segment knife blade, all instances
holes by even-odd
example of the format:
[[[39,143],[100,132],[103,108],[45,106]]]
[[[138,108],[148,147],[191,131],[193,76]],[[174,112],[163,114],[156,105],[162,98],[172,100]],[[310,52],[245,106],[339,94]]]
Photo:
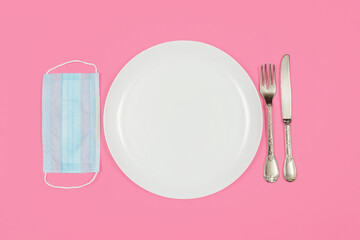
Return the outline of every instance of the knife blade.
[[[289,64],[290,58],[288,54],[285,54],[282,59],[281,64],[281,96],[282,110],[282,114],[283,120],[291,120],[291,93],[290,72],[290,68]]]

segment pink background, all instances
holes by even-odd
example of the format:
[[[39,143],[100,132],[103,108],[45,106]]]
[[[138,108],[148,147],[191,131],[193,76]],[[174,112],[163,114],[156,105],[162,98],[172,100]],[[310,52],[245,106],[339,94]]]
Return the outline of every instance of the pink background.
[[[0,124],[0,239],[158,239],[360,239],[360,158],[359,122],[360,54],[360,3],[355,0],[307,1],[272,0],[268,1],[211,0],[153,1],[82,1],[66,0],[58,2],[45,1],[4,1],[0,9],[0,107],[1,111]],[[57,190],[49,187],[43,183],[41,131],[41,97],[42,77],[46,70],[68,60],[79,59],[97,64],[100,74],[101,106],[103,110],[107,93],[115,76],[129,60],[144,49],[168,40],[198,40],[211,44],[227,52],[239,62],[258,86],[260,65],[266,62],[275,63],[279,67],[282,54],[290,53],[293,94],[293,151],[298,170],[298,179],[293,183],[286,183],[282,176],[276,184],[268,184],[261,178],[266,150],[266,140],[264,134],[256,157],[246,172],[232,185],[220,192],[204,198],[192,200],[173,200],[157,196],[142,189],[129,180],[116,165],[110,154],[102,130],[101,137],[101,173],[92,185],[78,190]],[[283,124],[281,120],[280,93],[274,99],[275,154],[282,169],[284,158]],[[49,181],[66,184],[86,182],[92,175],[78,176],[51,176]],[[60,71],[92,71],[91,67],[75,64]]]

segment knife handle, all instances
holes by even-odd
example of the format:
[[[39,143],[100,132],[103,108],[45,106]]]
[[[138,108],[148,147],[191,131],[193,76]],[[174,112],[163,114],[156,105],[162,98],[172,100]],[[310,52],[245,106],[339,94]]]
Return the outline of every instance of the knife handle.
[[[264,179],[268,182],[272,183],[277,181],[279,176],[279,170],[277,162],[274,155],[273,135],[272,114],[272,104],[267,104],[268,116],[268,152],[265,160],[264,171]]]
[[[294,161],[292,155],[291,133],[291,129],[290,126],[291,120],[284,120],[285,132],[285,151],[286,155],[284,165],[284,177],[286,181],[291,182],[295,180],[296,178],[296,169]]]

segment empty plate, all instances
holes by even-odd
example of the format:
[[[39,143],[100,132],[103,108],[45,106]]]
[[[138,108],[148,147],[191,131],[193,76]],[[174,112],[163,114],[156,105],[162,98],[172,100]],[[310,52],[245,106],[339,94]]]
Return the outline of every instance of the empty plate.
[[[155,194],[170,198],[185,199],[202,197],[216,192],[228,186],[243,174],[253,159],[258,148],[262,132],[262,110],[258,94],[249,76],[235,60],[221,50],[207,44],[191,41],[174,41],[157,45],[146,50],[136,56],[119,72],[110,89],[106,100],[104,116],[104,127],[106,140],[111,154],[122,171],[134,182],[141,187]]]

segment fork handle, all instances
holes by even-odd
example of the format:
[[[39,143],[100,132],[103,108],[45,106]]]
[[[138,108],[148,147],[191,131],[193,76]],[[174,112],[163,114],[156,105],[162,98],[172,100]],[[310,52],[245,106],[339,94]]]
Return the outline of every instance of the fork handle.
[[[268,182],[272,183],[277,181],[279,176],[279,170],[277,162],[274,155],[273,131],[272,120],[272,104],[267,104],[268,116],[268,152],[265,160],[264,171],[264,179]]]
[[[269,156],[273,156],[274,154],[274,150],[273,133],[272,115],[272,104],[267,104],[268,116],[268,151],[267,155]]]
[[[292,154],[291,134],[291,130],[290,126],[291,120],[284,120],[285,132],[285,153],[286,153],[284,165],[284,177],[286,181],[291,182],[295,180],[296,178],[296,169]]]

